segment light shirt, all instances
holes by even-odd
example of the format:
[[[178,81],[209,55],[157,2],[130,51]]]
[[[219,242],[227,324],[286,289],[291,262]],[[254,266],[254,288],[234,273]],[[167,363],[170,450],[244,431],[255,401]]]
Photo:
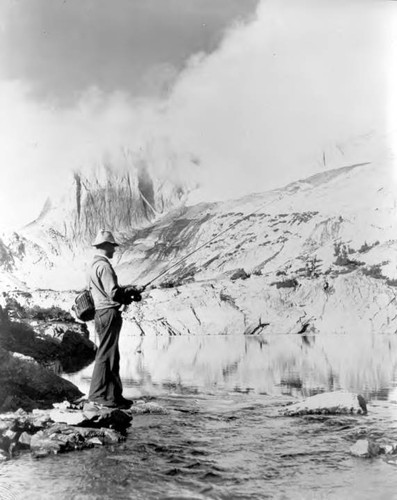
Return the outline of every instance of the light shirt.
[[[95,255],[91,267],[89,275],[89,282],[88,284],[94,301],[95,309],[100,310],[112,308],[119,308],[122,304],[115,299],[117,292],[120,294],[120,289],[115,272],[108,258],[102,255]]]

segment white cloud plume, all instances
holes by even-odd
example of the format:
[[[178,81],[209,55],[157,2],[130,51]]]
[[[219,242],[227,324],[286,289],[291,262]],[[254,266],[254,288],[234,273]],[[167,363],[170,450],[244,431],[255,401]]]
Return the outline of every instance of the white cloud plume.
[[[164,101],[137,101],[122,93],[107,95],[90,88],[72,109],[60,109],[31,100],[26,86],[18,81],[0,83],[2,114],[0,120],[0,170],[1,176],[0,225],[26,222],[36,216],[44,197],[63,188],[70,170],[101,161],[105,153],[118,152],[122,146],[137,152],[151,145],[151,161],[161,170],[169,156],[187,158],[190,154],[201,159],[201,178],[207,195],[216,198],[234,196],[253,191],[262,191],[325,168],[340,166],[350,161],[367,161],[386,150],[392,121],[387,119],[387,108],[390,101],[389,72],[396,39],[392,28],[397,13],[393,3],[373,0],[263,0],[259,6],[256,18],[246,25],[236,26],[228,32],[218,50],[209,55],[200,54],[193,57],[177,80],[168,99]]]

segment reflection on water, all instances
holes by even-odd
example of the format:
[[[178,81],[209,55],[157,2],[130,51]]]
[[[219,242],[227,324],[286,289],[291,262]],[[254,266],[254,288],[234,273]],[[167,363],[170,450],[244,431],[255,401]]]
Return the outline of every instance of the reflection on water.
[[[397,396],[395,392],[396,338],[389,336],[308,336],[290,335],[249,337],[239,336],[163,337],[156,338],[133,336],[125,324],[120,345],[122,378],[127,396],[154,396],[158,404],[170,410],[168,415],[136,415],[124,444],[34,460],[27,455],[0,465],[0,483],[11,487],[18,498],[40,499],[214,499],[343,500],[395,499],[396,469],[379,458],[367,461],[350,457],[348,449],[358,438],[367,436],[390,442],[397,441]],[[368,416],[283,418],[279,412],[283,405],[297,397],[340,388],[362,393],[370,400]],[[93,366],[78,374],[68,377],[87,392]]]
[[[130,335],[126,324],[120,340],[121,362],[121,374],[127,396],[136,396],[142,393],[159,394],[173,390],[177,392],[187,391],[210,392],[227,390],[272,395],[308,396],[319,392],[343,389],[361,393],[369,399],[380,399],[397,398],[394,394],[395,369],[397,364],[397,337],[380,335],[364,336],[319,335],[315,336],[295,335],[281,335],[246,337],[242,336],[214,336],[142,337]],[[87,392],[93,365],[78,374],[67,377]]]

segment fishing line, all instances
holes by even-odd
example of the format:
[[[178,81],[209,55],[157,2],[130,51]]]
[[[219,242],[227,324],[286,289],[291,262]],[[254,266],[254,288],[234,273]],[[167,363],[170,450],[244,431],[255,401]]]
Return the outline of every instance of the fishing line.
[[[230,230],[234,228],[234,227],[258,212],[271,203],[274,203],[280,200],[284,195],[280,195],[276,200],[268,200],[265,204],[261,205],[254,211],[239,219],[204,243],[197,248],[186,255],[174,264],[169,267],[163,271],[154,278],[144,285],[142,291],[144,290],[155,281],[166,274],[194,254]]]
[[[220,232],[194,250],[166,269],[154,278],[144,285],[143,290],[155,281],[166,274],[192,255],[209,244],[210,243],[233,228],[237,225],[250,217],[261,210],[266,206],[272,203],[276,203],[284,197],[282,196],[287,196],[291,193],[287,192],[282,194],[275,200],[268,200],[265,204],[261,205],[255,210],[242,218],[236,221],[224,230]],[[339,169],[333,169],[327,170],[327,172],[339,170],[346,168],[354,168],[364,166],[371,164],[371,162],[364,162],[337,168]],[[311,177],[315,177],[322,174],[316,174]]]

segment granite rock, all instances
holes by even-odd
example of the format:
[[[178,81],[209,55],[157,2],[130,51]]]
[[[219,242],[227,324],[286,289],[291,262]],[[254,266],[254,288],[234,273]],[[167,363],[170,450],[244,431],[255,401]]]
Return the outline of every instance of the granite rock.
[[[309,397],[303,401],[288,406],[282,410],[282,414],[286,416],[298,416],[312,414],[349,414],[362,415],[367,413],[367,406],[363,396],[343,391],[336,391],[334,392],[328,392]]]

